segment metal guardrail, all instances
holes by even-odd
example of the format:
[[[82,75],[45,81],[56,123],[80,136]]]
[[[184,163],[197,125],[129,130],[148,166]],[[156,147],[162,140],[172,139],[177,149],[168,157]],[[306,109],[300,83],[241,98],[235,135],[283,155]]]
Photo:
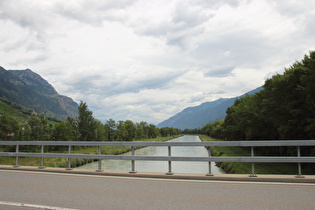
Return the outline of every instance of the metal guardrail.
[[[92,159],[96,159],[99,161],[97,171],[102,171],[101,165],[101,161],[105,159],[124,160],[131,160],[131,169],[130,173],[136,173],[135,166],[135,161],[138,160],[164,161],[168,161],[168,171],[166,174],[171,175],[173,174],[171,165],[172,161],[201,161],[209,163],[209,171],[208,176],[213,176],[211,169],[211,162],[248,162],[252,163],[252,172],[249,176],[256,176],[254,169],[254,163],[298,163],[298,173],[297,178],[303,178],[301,170],[301,163],[315,163],[315,157],[303,156],[300,155],[300,146],[315,146],[315,140],[290,140],[286,141],[221,141],[199,142],[100,142],[64,141],[0,141],[0,145],[16,145],[16,152],[0,152],[0,156],[11,156],[16,157],[15,167],[19,167],[18,163],[19,157],[41,157],[41,164],[40,168],[44,168],[44,158],[68,158],[68,170],[71,170],[71,158]],[[297,157],[289,156],[283,156],[279,157],[269,156],[254,156],[254,147],[268,147],[271,146],[293,146],[297,148]],[[212,156],[210,148],[213,146],[224,146],[247,147],[251,147],[251,156],[245,157],[226,157]],[[182,146],[186,147],[197,146],[203,146],[208,148],[208,157],[177,157],[171,155],[171,147]],[[168,156],[135,156],[135,147],[144,147],[146,146],[163,146],[168,147]],[[131,146],[132,150],[132,155],[101,155],[101,146]],[[72,154],[70,148],[74,146],[98,146],[98,154],[93,155],[91,154]],[[44,153],[44,146],[68,146],[68,153]],[[41,153],[31,153],[19,152],[19,145],[41,146]]]

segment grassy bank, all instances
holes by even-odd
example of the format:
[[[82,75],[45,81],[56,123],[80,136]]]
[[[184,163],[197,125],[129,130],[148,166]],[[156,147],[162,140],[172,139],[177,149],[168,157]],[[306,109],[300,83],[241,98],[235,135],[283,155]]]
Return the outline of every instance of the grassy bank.
[[[105,155],[117,155],[125,153],[131,151],[131,147],[113,146],[102,146],[101,149],[101,153]],[[66,168],[68,164],[68,158],[45,158],[44,163],[45,167],[55,167]],[[98,147],[72,147],[71,154],[98,154]],[[19,165],[24,166],[40,166],[41,158],[21,157],[19,159]],[[92,159],[71,159],[71,167],[77,167],[95,161]],[[0,165],[15,165],[15,157],[0,157]],[[167,141],[176,138],[180,137],[181,135],[176,136],[160,137],[153,139],[145,139],[140,141],[152,141],[150,142]],[[59,152],[51,151],[51,153],[67,153],[67,147],[64,147],[63,152]],[[19,150],[22,152],[22,149]],[[1,153],[1,147],[0,150]],[[27,152],[29,151],[24,151]],[[41,151],[36,151],[39,152]]]
[[[297,164],[293,163],[255,163],[255,174],[289,174],[294,175],[298,174]],[[211,147],[211,151],[213,156],[251,156],[251,152],[250,148],[238,147]],[[224,162],[224,163],[220,162],[216,164],[221,167],[226,173],[241,174],[251,174],[251,163],[244,163]],[[302,164],[302,170],[303,174],[313,174],[312,169],[314,166],[314,164]],[[199,135],[199,138],[203,141],[218,141],[205,135]]]
[[[25,123],[30,116],[30,111],[18,106],[12,104],[4,99],[0,97],[0,113],[4,113],[9,116],[21,123],[21,124],[25,124]],[[10,104],[12,105],[9,105]]]

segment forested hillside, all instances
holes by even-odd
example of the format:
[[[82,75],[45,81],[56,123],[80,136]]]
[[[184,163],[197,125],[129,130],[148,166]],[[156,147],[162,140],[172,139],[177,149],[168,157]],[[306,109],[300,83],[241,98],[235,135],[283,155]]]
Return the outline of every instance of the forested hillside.
[[[248,95],[236,100],[232,106],[227,109],[224,121],[218,121],[214,123],[210,123],[198,131],[214,138],[229,140],[261,140],[259,139],[272,140],[299,139],[315,139],[315,51],[311,51],[301,62],[296,62],[291,66],[285,70],[284,74],[278,74],[267,80],[266,80],[262,90],[253,95]]]
[[[227,109],[227,115],[224,122],[225,136],[226,140],[249,139],[315,139],[315,50],[306,55],[302,61],[294,63],[290,68],[286,69],[283,75],[278,74],[267,80],[264,85],[264,89],[254,95],[248,95],[240,99],[236,100],[233,106]]]

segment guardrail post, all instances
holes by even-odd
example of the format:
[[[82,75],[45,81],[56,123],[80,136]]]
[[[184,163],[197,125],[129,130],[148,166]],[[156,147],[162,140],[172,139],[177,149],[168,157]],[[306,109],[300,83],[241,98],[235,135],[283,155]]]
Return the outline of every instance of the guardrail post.
[[[128,173],[137,173],[137,171],[135,169],[135,160],[131,160],[131,171]],[[131,153],[133,157],[135,154],[135,150],[133,145],[132,147],[132,150]]]
[[[19,157],[18,155],[19,151],[19,145],[16,145],[16,153],[17,153],[14,167],[21,167],[18,165]]]
[[[71,158],[68,158],[68,168],[65,169],[67,170],[72,170],[71,165]],[[71,145],[69,145],[68,149],[68,153],[70,156],[71,152]]]
[[[296,175],[296,178],[306,178],[302,175],[301,168],[301,164],[302,163],[298,162],[298,175]],[[300,146],[297,146],[297,157],[300,157]]]
[[[45,168],[44,163],[44,158],[42,155],[41,160],[41,167],[40,165],[39,169],[44,169]],[[41,145],[41,153],[43,156],[44,152],[44,145]]]
[[[168,164],[168,173],[167,171],[166,175],[173,175],[171,167],[171,162],[169,159]],[[168,146],[168,156],[171,157],[171,146]]]
[[[211,161],[207,162],[209,163],[209,173],[205,176],[213,176],[212,172],[211,171]],[[211,148],[209,145],[208,149],[208,153],[210,159],[211,157]]]
[[[257,176],[254,171],[254,162],[252,162],[252,173],[248,176],[251,177],[257,177]],[[253,159],[254,155],[254,148],[255,147],[251,146],[251,156]]]
[[[99,159],[98,162],[98,169],[96,171],[98,172],[102,172],[103,171],[101,167],[102,167],[102,159]],[[98,154],[101,155],[101,146],[99,146],[98,149]]]

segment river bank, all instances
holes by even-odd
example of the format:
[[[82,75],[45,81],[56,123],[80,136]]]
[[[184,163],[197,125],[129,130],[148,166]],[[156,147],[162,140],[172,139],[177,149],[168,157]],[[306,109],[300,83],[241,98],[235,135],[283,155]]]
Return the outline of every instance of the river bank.
[[[277,174],[290,175],[294,175],[298,174],[298,169],[297,164],[293,163],[255,163],[255,174]],[[223,162],[218,162],[215,164],[227,173],[234,174],[251,174],[252,167],[250,163]],[[250,148],[232,147],[211,147],[211,152],[212,156],[237,156],[235,157],[242,156],[251,156]],[[302,171],[304,175],[308,174],[309,175],[313,174],[311,168],[314,167],[314,164],[302,164]],[[209,137],[205,135],[198,135],[202,141],[219,141]]]
[[[229,174],[250,174],[251,172],[251,164],[249,163],[244,163],[224,162],[216,162],[216,165]],[[214,156],[250,156],[250,151],[248,148],[232,147],[211,147],[211,155]],[[219,141],[217,140],[205,135],[198,135],[202,142],[203,141]]]

